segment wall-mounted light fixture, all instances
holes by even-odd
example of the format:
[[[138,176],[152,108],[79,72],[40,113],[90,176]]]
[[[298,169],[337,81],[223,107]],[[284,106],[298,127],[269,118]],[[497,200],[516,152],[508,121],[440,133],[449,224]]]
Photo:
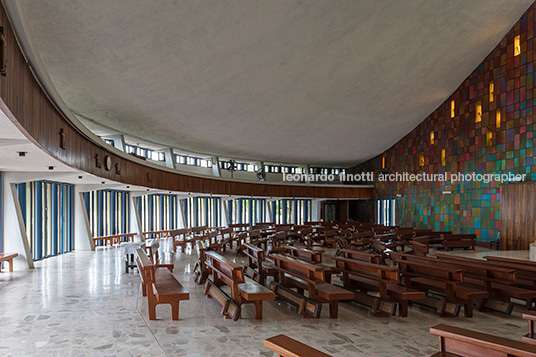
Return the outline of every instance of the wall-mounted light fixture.
[[[514,37],[514,56],[517,56],[521,54],[520,39],[520,35]]]

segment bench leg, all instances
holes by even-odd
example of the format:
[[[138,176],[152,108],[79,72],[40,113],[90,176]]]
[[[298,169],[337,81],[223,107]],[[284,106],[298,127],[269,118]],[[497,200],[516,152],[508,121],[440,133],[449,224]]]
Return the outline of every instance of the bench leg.
[[[254,302],[255,310],[255,319],[262,319],[263,309],[263,301],[261,300]]]
[[[149,319],[152,320],[156,320],[156,299],[154,295],[150,294],[149,293],[147,297],[148,299],[148,305]]]
[[[407,317],[408,315],[408,301],[406,300],[399,302],[399,316],[402,317]]]
[[[171,303],[172,313],[172,320],[179,320],[179,301],[173,303]]]
[[[473,316],[473,304],[471,301],[470,303],[464,304],[464,311],[465,317],[470,318],[474,317]]]
[[[330,318],[338,318],[338,301],[333,301],[329,303],[330,311]]]

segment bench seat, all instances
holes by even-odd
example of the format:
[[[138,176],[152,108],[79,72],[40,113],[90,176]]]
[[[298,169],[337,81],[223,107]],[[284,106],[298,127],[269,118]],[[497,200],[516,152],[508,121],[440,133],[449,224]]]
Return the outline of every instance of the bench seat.
[[[293,339],[285,335],[281,334],[268,339],[264,340],[264,346],[274,352],[279,356],[286,357],[330,357],[330,355],[324,353],[310,346]]]
[[[0,253],[0,271],[1,273],[2,262],[8,262],[9,266],[9,271],[12,272],[13,272],[13,259],[17,257],[18,255],[18,253]]]
[[[173,300],[189,300],[189,293],[180,283],[167,268],[156,268],[155,271],[155,281],[153,284],[153,289],[158,301],[163,302],[168,299]]]
[[[477,290],[473,288],[458,284],[454,288],[454,293],[457,298],[464,300],[473,300],[481,298],[485,298],[489,297],[489,292],[481,290]],[[434,280],[429,278],[418,277],[412,279],[412,284],[422,287],[424,289],[431,290],[428,288],[433,288],[441,293],[445,292],[444,285],[441,281]]]
[[[156,263],[156,267],[162,267],[166,268],[171,272],[173,272],[174,266],[174,254],[170,252],[165,252],[167,253],[164,253],[160,256],[159,257]]]

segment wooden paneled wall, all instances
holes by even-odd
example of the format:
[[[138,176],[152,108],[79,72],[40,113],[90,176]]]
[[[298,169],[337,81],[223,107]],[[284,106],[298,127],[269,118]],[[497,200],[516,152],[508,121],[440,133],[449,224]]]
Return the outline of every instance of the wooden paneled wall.
[[[536,241],[536,182],[528,182],[524,183],[516,183],[501,185],[501,249],[514,250],[525,250],[529,249],[529,244]]]
[[[108,150],[104,144],[95,142],[81,133],[67,121],[49,100],[32,74],[18,46],[4,8],[0,7],[0,18],[7,44],[8,63],[6,76],[0,76],[0,107],[10,118],[30,139],[57,158],[70,166],[104,178],[128,184],[174,191],[191,192],[224,195],[290,197],[325,198],[372,198],[373,188],[332,187],[276,185],[259,183],[245,183],[208,178],[202,178],[179,174],[150,167],[114,154]],[[112,158],[112,171],[105,170],[104,159],[106,155]],[[65,149],[60,148],[60,130],[64,133]],[[97,155],[101,164],[100,168],[96,166]]]

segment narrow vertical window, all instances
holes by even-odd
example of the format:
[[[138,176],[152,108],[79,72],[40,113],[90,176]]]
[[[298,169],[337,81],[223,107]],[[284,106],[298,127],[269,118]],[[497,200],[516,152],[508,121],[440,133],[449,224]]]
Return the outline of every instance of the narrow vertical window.
[[[494,100],[495,93],[494,92],[495,87],[494,86],[494,81],[491,81],[489,84],[489,102],[493,102]]]
[[[514,37],[514,56],[517,56],[521,54],[520,40],[520,36],[519,35]]]
[[[385,166],[385,160],[386,162],[385,157],[384,155],[382,158],[382,167],[384,170]]]
[[[433,130],[430,134],[430,143],[432,146],[435,142],[435,134]]]
[[[493,133],[490,127],[487,128],[486,137],[486,142],[487,146],[492,146],[493,144]]]
[[[441,165],[444,166],[446,165],[446,151],[447,150],[443,149],[441,151]]]
[[[421,153],[419,155],[419,166],[424,166],[425,162],[424,155],[425,154]]]
[[[455,116],[455,100],[451,100],[450,110],[450,114],[451,118],[454,118]]]
[[[477,101],[475,105],[475,122],[481,122],[482,118],[482,105],[480,101]]]
[[[502,110],[498,109],[496,111],[496,128],[500,128],[501,124],[501,111]]]

